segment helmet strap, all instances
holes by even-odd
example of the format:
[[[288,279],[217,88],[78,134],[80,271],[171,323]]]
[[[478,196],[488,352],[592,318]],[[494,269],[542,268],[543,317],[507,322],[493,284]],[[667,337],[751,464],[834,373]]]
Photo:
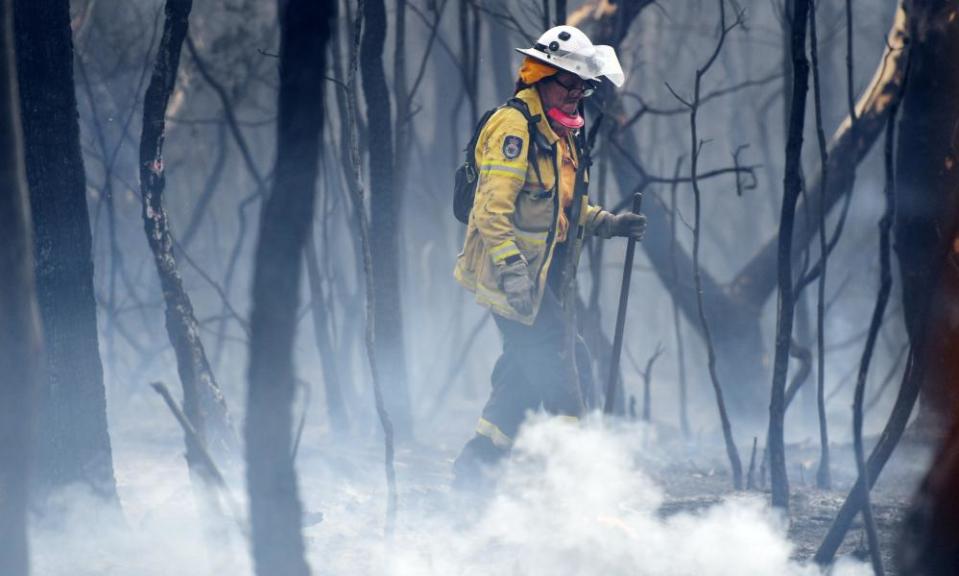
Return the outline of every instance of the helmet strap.
[[[554,107],[547,110],[547,115],[550,119],[566,129],[575,130],[582,128],[584,126],[585,122],[584,118],[580,115],[578,111],[573,115],[567,114],[558,108]]]

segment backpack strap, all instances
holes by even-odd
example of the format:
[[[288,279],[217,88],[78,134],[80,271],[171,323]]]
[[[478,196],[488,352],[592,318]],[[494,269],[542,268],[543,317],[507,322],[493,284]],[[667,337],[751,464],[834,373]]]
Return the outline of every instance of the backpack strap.
[[[531,115],[527,103],[518,98],[512,96],[505,105],[518,111],[526,118],[530,141],[527,153],[528,162],[532,163],[537,178],[542,185],[543,181],[538,163],[538,149],[551,150],[551,147],[537,127],[542,115]],[[502,107],[498,107],[489,110],[482,116],[475,126],[472,136],[464,150],[465,155],[464,164],[471,181],[475,179],[476,172],[475,161],[475,150],[482,130],[494,113]]]
[[[540,184],[544,184],[540,171],[538,163],[538,149],[545,149],[550,150],[551,148],[545,138],[538,129],[538,124],[541,119],[540,115],[532,116],[525,101],[516,97],[512,97],[507,101],[506,105],[517,110],[522,113],[527,122],[530,141],[528,149],[528,162],[532,163],[535,172]]]

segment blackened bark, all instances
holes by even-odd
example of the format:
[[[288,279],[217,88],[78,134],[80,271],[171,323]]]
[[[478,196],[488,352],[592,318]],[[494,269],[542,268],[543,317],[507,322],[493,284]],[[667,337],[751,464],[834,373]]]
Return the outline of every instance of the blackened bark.
[[[34,236],[36,288],[44,338],[46,376],[40,388],[38,403],[36,480],[43,491],[76,482],[85,483],[104,499],[115,500],[116,491],[106,413],[106,403],[102,366],[99,353],[90,232],[73,72],[73,50],[68,0],[33,0],[17,2],[15,14],[15,34],[27,181],[29,187]]]
[[[897,162],[895,249],[901,271],[903,307],[910,341],[915,341],[917,312],[923,307],[930,279],[941,263],[935,259],[936,249],[959,209],[959,143],[956,139],[956,130],[959,125],[959,74],[956,57],[959,52],[959,24],[950,5],[932,0],[910,0],[907,4],[912,22],[912,58],[908,94],[903,102]],[[924,436],[941,437],[949,410],[959,399],[959,387],[954,377],[959,366],[959,358],[945,352],[948,342],[959,335],[959,330],[950,319],[958,303],[948,301],[932,321],[931,329],[942,336],[931,340],[929,346],[943,346],[943,354],[931,354],[920,400],[920,414],[917,424]]]
[[[32,236],[22,149],[13,36],[13,0],[4,0],[0,5],[0,192],[0,270],[4,270],[0,285],[0,464],[0,573],[15,576],[26,575],[29,571],[27,528],[28,471],[30,461],[33,406],[39,378],[41,341],[38,312],[34,289]]]
[[[387,503],[385,533],[387,537],[392,537],[398,506],[394,460],[394,431],[392,421],[385,406],[380,378],[380,373],[376,349],[374,345],[375,307],[376,296],[373,284],[373,263],[370,236],[370,226],[365,210],[358,209],[354,211],[355,224],[359,231],[359,236],[365,285],[365,323],[364,336],[366,353],[373,387],[375,408],[384,433],[384,465],[387,484]],[[357,119],[356,102],[351,96],[347,101],[348,142],[349,146],[350,188],[354,205],[360,208],[364,206],[364,192],[361,181],[362,163],[359,147],[359,132]],[[353,23],[353,29],[348,84],[353,86],[357,68],[357,56],[360,50],[363,20],[359,16]]]
[[[324,110],[322,106],[327,43],[336,5],[308,0],[291,0],[281,4],[280,88],[278,102],[277,150],[275,178],[260,221],[253,282],[249,376],[245,432],[253,557],[258,576],[309,575],[301,529],[301,509],[291,448],[292,404],[295,387],[293,352],[304,247],[312,226],[316,181]]]
[[[856,456],[856,467],[860,477],[866,477],[866,458],[862,438],[863,414],[862,405],[866,390],[866,380],[876,343],[889,300],[889,294],[892,290],[892,273],[889,254],[890,236],[895,209],[895,202],[893,190],[892,158],[893,138],[895,131],[896,115],[891,113],[886,134],[886,210],[879,222],[879,292],[876,297],[876,304],[872,312],[872,319],[869,324],[869,332],[859,365],[859,376],[856,380],[856,390],[853,396],[852,411],[852,421],[853,445]],[[869,498],[869,490],[863,490],[862,495],[862,516],[869,545],[869,557],[876,576],[883,576],[882,556],[879,550],[879,539],[876,533],[876,521],[872,513],[872,504]]]
[[[825,345],[824,341],[825,323],[825,290],[829,251],[826,241],[824,192],[828,181],[828,155],[822,119],[821,85],[818,61],[817,9],[813,8],[809,14],[810,37],[810,50],[814,83],[814,93],[816,120],[816,130],[820,156],[821,185],[820,190],[820,203],[818,212],[819,226],[819,239],[820,269],[817,287],[817,374],[816,401],[820,441],[820,459],[817,471],[817,489],[831,489],[830,457],[827,422],[824,397],[825,383]]]
[[[959,405],[955,388],[959,369],[959,334],[952,321],[959,307],[959,270],[956,266],[959,244],[954,223],[951,236],[942,232],[948,229],[948,219],[957,222],[959,180],[955,131],[959,118],[959,80],[957,76],[955,55],[959,47],[959,29],[952,7],[936,2],[915,0],[909,4],[916,19],[912,66],[899,129],[896,200],[895,246],[903,281],[903,301],[907,326],[913,348],[925,337],[928,341],[925,357],[928,362],[919,419],[926,415],[935,432],[951,418],[951,428],[919,490],[904,523],[896,559],[900,574],[911,576],[943,576],[954,573],[959,561],[959,516],[954,495],[959,476]],[[922,317],[917,315],[924,308],[929,288],[937,283],[936,274],[939,269],[939,296],[928,319],[930,335],[923,336]]]
[[[238,450],[238,441],[224,397],[214,377],[205,353],[191,301],[183,286],[174,252],[168,217],[163,204],[165,173],[163,150],[167,104],[175,86],[181,51],[188,29],[188,20],[193,0],[168,0],[165,5],[166,18],[152,76],[145,95],[139,156],[143,224],[147,239],[154,257],[165,304],[166,329],[176,357],[178,373],[183,391],[183,410],[202,440],[215,454],[228,458]],[[201,470],[197,449],[187,437],[187,459],[192,469]]]
[[[899,573],[905,576],[952,576],[959,565],[959,508],[954,497],[955,486],[959,483],[959,413],[954,410],[952,415],[953,426],[915,497],[901,529],[901,536],[897,544],[896,561]],[[954,291],[949,297],[954,300],[959,294]],[[951,345],[955,347],[958,342],[954,340]]]
[[[398,201],[394,194],[393,129],[390,94],[385,77],[383,56],[387,27],[386,13],[384,0],[366,0],[363,4],[364,26],[360,50],[360,66],[362,85],[367,107],[369,147],[371,227],[376,233],[372,234],[373,284],[375,295],[375,344],[381,373],[390,379],[384,388],[387,411],[393,416],[396,433],[402,437],[411,434],[412,421],[404,351],[399,271]]]
[[[777,332],[770,409],[768,440],[773,507],[788,508],[789,490],[786,468],[783,423],[785,412],[785,390],[792,334],[794,307],[792,260],[792,240],[795,218],[796,204],[803,186],[801,172],[801,155],[808,83],[809,65],[805,50],[809,8],[809,0],[794,0],[791,29],[792,33],[791,50],[793,65],[793,85],[786,151],[783,198],[779,234],[778,269],[779,286]]]
[[[859,477],[864,478],[864,483],[868,486],[868,471],[866,467],[863,442],[863,425],[864,417],[863,408],[865,389],[869,367],[890,295],[892,284],[891,259],[891,231],[895,213],[895,204],[893,158],[896,112],[895,108],[888,118],[884,156],[886,179],[884,191],[886,209],[879,223],[880,284],[860,364],[853,404],[853,429],[855,458]],[[867,537],[871,562],[876,576],[883,576],[884,573],[876,526],[868,489],[862,492],[862,515]]]
[[[932,340],[921,334],[926,330],[917,327],[917,337],[911,350],[901,386],[891,413],[878,441],[866,463],[867,472],[865,476],[871,489],[902,436],[918,397],[928,357],[924,341]],[[858,477],[856,482],[850,490],[813,558],[818,565],[826,565],[832,561],[853,520],[860,510],[863,504],[865,482],[863,477]],[[920,313],[924,318],[928,312],[929,306]],[[939,255],[944,260],[944,253],[940,249]],[[921,319],[916,324],[924,324]]]

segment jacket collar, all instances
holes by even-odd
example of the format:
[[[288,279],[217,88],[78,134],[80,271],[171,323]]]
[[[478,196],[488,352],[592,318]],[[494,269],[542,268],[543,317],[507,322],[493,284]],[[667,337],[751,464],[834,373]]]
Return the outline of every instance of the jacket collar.
[[[538,123],[538,128],[540,132],[546,139],[550,146],[554,145],[560,138],[553,130],[549,124],[549,120],[544,111],[540,97],[535,87],[530,87],[522,90],[516,94],[516,97],[524,101],[527,105],[531,116],[539,115],[540,119]]]

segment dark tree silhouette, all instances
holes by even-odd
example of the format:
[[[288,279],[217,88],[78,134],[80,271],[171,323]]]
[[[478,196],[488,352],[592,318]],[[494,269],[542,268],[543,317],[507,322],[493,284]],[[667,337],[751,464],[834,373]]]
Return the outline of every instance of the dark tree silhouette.
[[[165,303],[166,329],[175,354],[183,393],[184,412],[203,441],[218,455],[227,456],[234,454],[238,448],[238,441],[225,400],[208,362],[191,301],[183,286],[173,248],[173,238],[164,204],[165,174],[163,151],[167,105],[175,86],[181,51],[188,29],[188,20],[193,0],[168,0],[165,5],[166,18],[153,72],[144,97],[142,131],[139,154],[139,166],[144,230],[153,255]],[[197,447],[187,441],[187,459],[193,469],[199,469]]]
[[[25,575],[29,572],[27,529],[28,476],[33,405],[39,374],[40,338],[38,313],[34,290],[33,260],[29,210],[24,169],[14,53],[12,0],[4,0],[0,5],[0,192],[0,270],[4,271],[0,284],[0,463],[0,574]]]
[[[959,563],[959,508],[954,497],[954,490],[959,480],[959,413],[953,408],[952,427],[920,488],[906,517],[899,542],[896,557],[899,573],[908,576],[949,576],[955,573],[955,568]],[[958,284],[954,274],[947,297],[952,304],[959,298]],[[952,339],[950,346],[954,353],[959,352],[956,348],[959,341]]]
[[[27,181],[29,187],[35,247],[36,289],[44,336],[46,378],[40,388],[38,407],[38,435],[36,477],[41,488],[49,489],[75,482],[84,482],[102,497],[113,500],[116,496],[111,447],[107,426],[105,392],[98,343],[96,307],[94,296],[91,239],[73,74],[74,57],[68,0],[38,0],[16,3],[15,34]]]
[[[411,412],[405,360],[399,279],[399,202],[395,195],[393,137],[390,94],[384,71],[383,54],[387,29],[387,20],[384,0],[366,0],[362,3],[363,31],[360,49],[360,66],[362,86],[367,108],[369,143],[369,184],[372,234],[373,282],[375,294],[375,344],[381,373],[387,381],[384,391],[387,409],[393,417],[396,432],[400,436],[407,436],[411,431]]]
[[[690,182],[693,193],[694,209],[692,263],[693,280],[695,287],[698,322],[706,345],[708,370],[715,397],[734,488],[738,490],[743,489],[742,465],[727,409],[724,392],[717,369],[717,358],[715,342],[712,335],[711,326],[705,310],[703,282],[699,257],[701,237],[702,204],[701,199],[699,162],[701,151],[705,141],[699,137],[698,126],[698,116],[702,102],[702,81],[719,56],[729,32],[742,24],[743,13],[737,9],[733,24],[727,24],[725,0],[719,0],[719,36],[713,49],[707,60],[696,71],[692,97],[687,101],[667,84],[670,91],[689,111],[690,121]]]
[[[780,221],[778,261],[779,290],[775,358],[769,414],[768,447],[773,506],[788,508],[789,490],[786,469],[783,424],[785,413],[785,391],[795,305],[792,263],[792,237],[795,219],[796,207],[803,184],[801,173],[801,159],[809,70],[809,64],[806,54],[806,36],[809,8],[809,0],[794,0],[793,5],[791,33],[791,53],[793,65],[792,93],[787,138],[784,181],[784,191]]]
[[[292,452],[292,403],[295,387],[293,352],[304,248],[312,223],[323,117],[326,47],[336,6],[307,0],[291,0],[281,5],[280,22],[281,29],[276,168],[271,194],[264,205],[259,228],[253,283],[249,376],[245,432],[253,556],[258,576],[309,575],[301,529],[301,512]]]
[[[936,259],[936,250],[959,210],[956,192],[959,187],[959,152],[956,148],[955,127],[959,121],[959,77],[954,56],[959,48],[959,26],[949,6],[929,0],[908,0],[906,4],[914,33],[908,93],[903,104],[897,161],[895,248],[901,272],[903,305],[910,342],[915,341],[917,311],[923,307],[930,279],[941,264]],[[922,433],[938,439],[941,435],[951,408],[959,398],[959,387],[953,378],[955,356],[931,354],[922,388],[918,423]],[[942,333],[945,340],[933,339],[944,344],[959,331],[949,327],[949,314],[941,313],[933,322],[931,329]]]
[[[879,222],[879,254],[880,260],[879,289],[860,363],[853,403],[853,427],[854,451],[858,474],[865,485],[869,485],[868,470],[866,466],[863,433],[864,412],[863,407],[866,384],[869,368],[892,288],[891,251],[891,233],[895,212],[894,144],[897,104],[888,118],[884,154],[884,162],[886,179],[884,189],[886,207],[883,215]],[[869,490],[863,490],[861,512],[867,537],[871,563],[876,576],[883,576],[884,572],[877,530],[870,498]]]
[[[384,433],[384,465],[387,483],[387,503],[385,533],[388,538],[392,536],[398,507],[394,461],[394,426],[385,405],[375,344],[376,296],[374,285],[370,225],[364,209],[356,209],[353,213],[355,223],[359,231],[359,242],[365,289],[365,326],[364,335],[366,354],[373,387],[375,408]],[[364,207],[364,191],[361,180],[362,162],[358,144],[358,117],[355,100],[351,91],[350,97],[346,101],[347,143],[349,163],[349,186],[354,206]],[[362,39],[362,18],[358,16],[353,24],[351,54],[347,85],[353,86],[357,68],[357,59]]]
[[[816,476],[818,489],[831,489],[830,455],[824,395],[825,383],[825,298],[826,276],[829,252],[826,240],[825,207],[821,195],[818,215],[819,221],[819,237],[820,269],[817,286],[817,308],[816,312],[817,324],[817,377],[816,400],[820,439],[820,458]],[[814,98],[817,141],[820,155],[820,168],[822,184],[819,191],[822,196],[828,181],[828,151],[822,121],[821,85],[818,60],[817,9],[813,6],[809,13],[810,41],[810,51],[814,84]]]

